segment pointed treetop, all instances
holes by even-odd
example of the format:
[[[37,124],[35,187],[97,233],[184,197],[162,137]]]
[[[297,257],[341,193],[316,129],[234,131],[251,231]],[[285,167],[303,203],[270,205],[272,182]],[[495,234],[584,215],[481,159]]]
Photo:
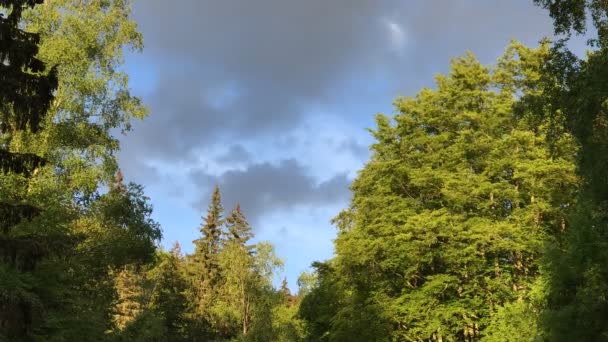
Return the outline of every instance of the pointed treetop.
[[[179,259],[182,256],[181,247],[178,241],[175,241],[172,248],[170,250],[171,255]]]
[[[237,204],[230,214],[226,220],[226,225],[228,229],[228,240],[234,241],[240,244],[245,245],[253,236],[251,229],[244,215],[241,210],[240,204]]]
[[[111,189],[113,189],[121,193],[122,193],[126,192],[126,188],[124,184],[124,178],[121,169],[118,169],[117,174],[116,172],[115,178],[112,184],[110,185]]]
[[[291,294],[286,277],[284,277],[284,278],[281,285],[280,292],[284,294],[287,297],[291,296]]]
[[[207,215],[205,218],[205,226],[213,225],[217,226],[221,225],[221,218],[223,211],[223,207],[221,201],[221,196],[220,189],[218,185],[216,185],[213,192],[209,206],[207,211]]]

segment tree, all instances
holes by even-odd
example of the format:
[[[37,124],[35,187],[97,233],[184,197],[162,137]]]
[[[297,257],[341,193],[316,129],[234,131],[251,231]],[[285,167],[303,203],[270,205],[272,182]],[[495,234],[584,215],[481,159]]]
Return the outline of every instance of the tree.
[[[145,287],[143,274],[132,265],[128,265],[121,270],[119,270],[114,278],[116,291],[117,295],[116,302],[114,306],[114,323],[118,330],[123,330],[129,325],[136,321],[144,311],[147,300],[145,296]]]
[[[577,199],[577,204],[569,218],[571,224],[563,239],[549,250],[547,261],[548,268],[551,272],[544,326],[550,340],[559,341],[584,340],[605,340],[608,333],[604,318],[608,313],[608,273],[606,268],[608,239],[605,232],[608,227],[608,131],[606,107],[606,96],[608,89],[604,81],[608,74],[608,4],[604,1],[569,0],[565,1],[535,0],[535,3],[547,9],[554,20],[555,32],[566,35],[566,39],[555,43],[550,60],[545,63],[543,77],[536,82],[537,86],[553,90],[544,94],[529,98],[526,102],[553,109],[547,116],[563,116],[567,124],[566,131],[575,137],[580,147],[577,157],[577,170],[582,179],[582,188]],[[593,23],[598,37],[590,40],[591,49],[583,60],[567,49],[566,42],[572,33],[585,34],[589,23]]]
[[[224,223],[223,217],[223,208],[221,202],[220,188],[216,186],[212,195],[212,199],[207,212],[207,215],[204,219],[204,224],[200,227],[201,238],[195,241],[196,250],[194,256],[196,258],[200,258],[201,265],[203,269],[203,282],[207,282],[210,288],[218,281],[219,271],[217,257],[220,251],[221,245],[222,228]]]
[[[246,246],[248,242],[253,236],[251,229],[244,215],[241,210],[240,204],[237,204],[236,206],[230,214],[226,219],[227,235],[225,240],[229,243],[235,243],[242,246]]]
[[[221,244],[222,228],[224,223],[220,189],[216,186],[213,192],[212,196],[203,225],[200,228],[201,238],[194,241],[195,249],[194,253],[187,258],[187,270],[190,283],[189,295],[191,319],[199,322],[201,331],[206,330],[210,324],[213,324],[216,318],[211,312],[210,307],[217,297],[217,289],[216,285],[220,282],[220,269],[218,257],[220,252]]]
[[[335,342],[372,332],[367,341],[408,340],[480,340],[498,308],[510,303],[529,300],[531,289],[542,273],[540,259],[546,243],[557,238],[567,224],[567,208],[572,205],[577,186],[573,156],[577,148],[569,135],[564,135],[549,143],[547,137],[560,121],[538,120],[518,114],[516,104],[519,96],[527,96],[537,90],[527,86],[537,78],[549,52],[548,42],[533,50],[513,42],[493,70],[483,66],[470,54],[452,61],[450,74],[437,77],[437,89],[423,89],[415,98],[400,98],[395,103],[397,113],[392,120],[380,114],[376,120],[374,154],[352,185],[353,197],[350,207],[335,220],[338,225],[336,272],[347,286],[344,290],[347,294],[331,327]]]
[[[27,274],[2,263],[2,288],[21,289],[8,297],[19,300],[25,298],[33,304],[28,319],[20,319],[13,308],[10,317],[29,327],[20,330],[18,334],[49,341],[64,340],[98,339],[110,328],[113,287],[108,278],[108,269],[119,268],[130,262],[149,258],[154,251],[154,242],[161,235],[158,226],[149,219],[150,208],[140,188],[134,185],[125,187],[126,192],[103,193],[98,186],[111,183],[116,173],[118,141],[110,132],[116,128],[128,129],[130,120],[146,113],[140,101],[129,94],[127,79],[119,70],[123,48],[130,44],[140,48],[141,38],[129,16],[130,1],[90,1],[48,0],[44,5],[31,7],[42,1],[1,1],[0,6],[16,5],[2,13],[2,48],[10,50],[8,54],[2,53],[0,92],[1,153],[0,202],[16,209],[0,211],[22,217],[15,227],[18,231],[18,241],[9,243],[6,235],[2,236],[2,249],[26,248],[35,251],[35,267],[30,261]],[[22,72],[28,84],[20,89],[17,85],[17,68]],[[44,64],[54,66],[47,75],[43,73]],[[17,23],[23,31],[8,28]],[[14,96],[6,92],[15,90],[22,95]],[[18,65],[18,60],[29,65]],[[18,257],[19,262],[29,259]],[[49,103],[42,103],[45,96]],[[9,234],[17,233],[15,228]]]
[[[253,302],[255,294],[255,286],[254,259],[253,254],[256,245],[246,245],[254,235],[238,203],[226,219],[226,229],[222,242],[223,246],[219,256],[219,264],[222,275],[222,283],[218,285],[221,293],[217,308],[218,315],[223,316],[222,320],[226,323],[224,329],[226,336],[236,336],[240,333],[246,335],[249,331],[251,322]]]
[[[41,124],[53,99],[53,92],[57,86],[56,68],[45,74],[45,64],[36,57],[39,47],[40,38],[38,34],[24,31],[21,27],[23,10],[39,5],[43,1],[1,0],[0,6],[0,280],[0,338],[19,340],[32,335],[42,324],[41,314],[48,304],[45,300],[40,280],[45,269],[41,264],[52,255],[62,255],[70,241],[64,230],[45,220],[42,211],[52,210],[56,201],[52,199],[48,205],[42,203],[44,196],[31,194],[32,189],[41,190],[35,185],[40,179],[37,175],[41,167],[49,160],[28,140],[42,129]]]
[[[160,260],[158,264],[151,272],[150,276],[154,285],[151,300],[151,308],[158,316],[162,318],[162,324],[167,334],[168,340],[176,341],[185,336],[186,332],[186,319],[187,299],[185,295],[187,288],[187,283],[183,276],[182,269],[183,267],[181,259],[179,245],[176,243],[169,253],[159,253]]]

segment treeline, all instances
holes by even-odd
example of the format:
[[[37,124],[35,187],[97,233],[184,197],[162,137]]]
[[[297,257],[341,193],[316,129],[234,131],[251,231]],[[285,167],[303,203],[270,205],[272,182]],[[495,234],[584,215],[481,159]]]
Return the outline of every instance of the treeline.
[[[190,255],[183,256],[177,243],[170,252],[158,252],[154,263],[139,265],[128,265],[116,272],[113,276],[117,298],[113,305],[114,336],[119,341],[299,341],[304,333],[303,322],[296,317],[299,297],[292,295],[285,280],[279,290],[274,289],[272,283],[276,268],[282,267],[282,261],[275,256],[272,244],[262,242],[251,245],[252,232],[238,205],[224,219],[219,188],[215,188],[204,224],[200,227],[201,237],[194,241],[196,250]]]
[[[147,111],[139,99],[129,93],[127,76],[119,70],[124,48],[142,48],[142,38],[130,18],[130,1],[0,0],[0,341],[562,341],[608,341],[608,179],[608,7],[603,0],[533,0],[548,10],[562,39],[531,48],[513,41],[494,65],[482,65],[471,53],[452,61],[449,74],[436,76],[436,87],[423,89],[416,96],[396,99],[394,117],[377,115],[372,157],[352,184],[352,203],[333,220],[338,229],[333,260],[312,263],[314,271],[300,276],[298,293],[292,296],[285,281],[278,290],[271,284],[282,264],[269,243],[252,243],[253,233],[239,206],[225,213],[218,187],[214,191],[192,254],[182,255],[178,244],[168,252],[157,248],[162,233],[141,186],[124,183],[115,155],[120,145],[111,132],[129,130],[131,120],[144,117]],[[588,22],[597,29],[585,59],[580,58],[567,49],[571,33],[584,33]]]

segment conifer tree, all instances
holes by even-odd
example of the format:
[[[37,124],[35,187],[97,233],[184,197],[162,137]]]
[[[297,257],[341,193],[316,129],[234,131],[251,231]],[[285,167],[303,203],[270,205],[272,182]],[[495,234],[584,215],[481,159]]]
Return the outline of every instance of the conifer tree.
[[[114,279],[116,292],[117,296],[114,308],[113,322],[118,330],[123,330],[129,325],[136,321],[140,315],[144,312],[146,299],[145,297],[144,278],[140,271],[133,265],[129,265],[118,271]]]
[[[246,245],[253,236],[250,227],[238,203],[226,219],[226,229],[222,242],[223,246],[220,256],[220,267],[222,274],[222,282],[219,289],[221,294],[220,302],[224,309],[222,314],[225,322],[229,322],[226,331],[232,331],[226,335],[236,336],[240,333],[246,335],[250,328],[255,288],[254,259],[252,255],[256,245]]]
[[[151,301],[151,308],[161,319],[170,340],[176,341],[186,335],[186,311],[187,305],[185,293],[187,288],[187,284],[182,272],[183,265],[182,264],[180,247],[177,241],[173,248],[167,253],[159,253],[161,259],[157,267],[152,270],[152,282],[154,283]]]
[[[38,34],[23,31],[21,27],[23,11],[43,2],[41,0],[0,0],[0,13],[0,279],[0,333],[0,337],[19,339],[31,334],[42,322],[41,318],[45,303],[41,296],[41,286],[34,281],[39,265],[51,254],[62,255],[66,248],[62,245],[69,242],[64,231],[55,226],[35,222],[45,208],[33,197],[28,194],[29,185],[47,160],[35,150],[34,146],[24,143],[24,137],[30,137],[41,129],[41,124],[53,99],[53,92],[57,86],[56,70],[52,68],[47,74],[43,62],[36,58],[40,38]]]
[[[212,304],[216,301],[218,295],[217,286],[221,278],[219,261],[218,259],[221,248],[221,238],[223,234],[223,207],[221,201],[220,188],[216,186],[213,192],[206,216],[202,225],[199,230],[202,236],[198,239],[194,241],[195,249],[194,253],[188,258],[187,265],[187,271],[190,284],[189,289],[189,300],[190,304],[189,313],[190,319],[194,322],[198,322],[198,331],[206,331],[208,327],[216,318],[211,309]]]
[[[242,246],[246,246],[248,242],[253,236],[251,229],[244,215],[241,210],[240,204],[237,204],[230,214],[226,219],[227,235],[225,239],[227,243],[235,243]]]
[[[204,224],[200,227],[201,238],[195,241],[196,250],[194,255],[201,258],[204,269],[206,279],[211,287],[214,285],[219,275],[217,261],[217,257],[221,247],[221,239],[224,222],[223,217],[223,207],[221,201],[221,196],[219,186],[215,186],[207,213],[207,215],[204,219]]]

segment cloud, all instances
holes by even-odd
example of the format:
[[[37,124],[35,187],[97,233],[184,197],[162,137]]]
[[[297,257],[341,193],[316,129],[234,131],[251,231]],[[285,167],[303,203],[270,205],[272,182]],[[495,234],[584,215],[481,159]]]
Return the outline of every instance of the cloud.
[[[406,33],[402,26],[395,21],[389,19],[385,19],[384,22],[387,28],[390,37],[390,41],[394,50],[398,52],[402,52],[407,42],[406,39]]]
[[[351,115],[344,107],[344,102],[374,102],[368,95],[370,87],[379,88],[390,97],[411,93],[430,82],[433,73],[446,70],[449,58],[471,49],[485,59],[494,58],[513,37],[535,42],[542,34],[551,34],[551,23],[545,12],[533,6],[529,0],[497,1],[465,1],[429,0],[414,2],[395,1],[321,0],[297,1],[269,0],[183,0],[178,3],[159,0],[135,0],[134,16],[145,36],[145,64],[153,75],[154,90],[146,83],[144,99],[152,109],[152,116],[137,126],[135,132],[125,139],[128,155],[137,152],[167,162],[192,159],[201,146],[223,145],[223,142],[285,134],[298,128],[312,107],[332,107],[334,115],[344,116]]]
[[[150,118],[134,124],[134,131],[122,139],[121,164],[132,179],[153,186],[160,195],[175,192],[188,204],[196,198],[198,208],[206,209],[206,196],[215,182],[222,187],[228,206],[239,200],[252,220],[270,212],[308,206],[326,206],[347,201],[349,180],[369,155],[367,147],[370,139],[364,129],[373,125],[373,114],[379,111],[391,111],[390,102],[398,95],[413,95],[423,86],[432,86],[434,73],[447,71],[450,59],[471,49],[484,63],[492,63],[512,37],[531,45],[552,32],[550,17],[529,0],[483,1],[422,0],[418,1],[317,0],[297,1],[273,0],[183,0],[176,2],[157,0],[135,0],[134,14],[145,41],[145,52],[127,65],[134,86],[151,110]]]
[[[258,222],[262,215],[282,210],[288,210],[304,206],[320,206],[348,201],[350,194],[349,187],[350,181],[345,174],[339,174],[325,181],[317,182],[308,172],[306,168],[301,165],[294,159],[287,159],[276,164],[268,163],[253,164],[242,170],[230,170],[218,176],[210,176],[203,170],[194,171],[191,176],[192,181],[205,195],[195,203],[196,208],[207,208],[211,188],[215,185],[219,185],[222,193],[224,205],[229,211],[238,202],[251,222]]]
[[[312,106],[333,102],[334,89],[340,87],[344,78],[354,74],[365,74],[379,58],[369,58],[369,53],[390,53],[391,46],[380,19],[391,7],[367,1],[334,0],[286,1],[273,0],[243,1],[226,0],[220,1],[184,0],[178,3],[156,0],[139,0],[135,2],[134,16],[145,37],[145,54],[149,64],[155,65],[155,91],[147,91],[144,99],[152,109],[152,116],[137,126],[135,132],[125,140],[139,151],[170,162],[189,158],[198,147],[232,139],[255,138],[296,129]]]
[[[242,145],[238,144],[233,144],[222,154],[216,158],[216,161],[222,164],[247,163],[251,160],[251,155]]]

